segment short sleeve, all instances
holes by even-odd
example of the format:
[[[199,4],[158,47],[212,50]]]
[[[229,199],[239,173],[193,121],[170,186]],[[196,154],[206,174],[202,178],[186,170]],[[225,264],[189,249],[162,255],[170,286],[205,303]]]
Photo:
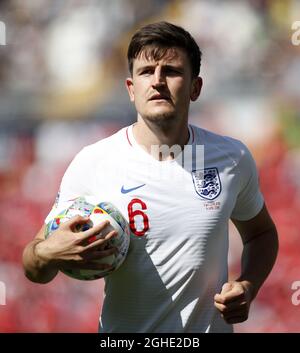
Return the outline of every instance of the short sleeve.
[[[259,185],[258,174],[255,162],[250,152],[246,146],[240,143],[241,157],[237,167],[239,171],[240,177],[239,194],[238,192],[236,203],[231,215],[231,218],[243,221],[249,220],[256,216],[262,208],[264,203],[263,195],[260,190]]]
[[[90,172],[91,169],[89,167],[91,163],[90,159],[86,152],[84,147],[75,157],[68,167],[62,179],[58,193],[54,204],[50,212],[46,218],[44,223],[47,223],[56,215],[61,211],[65,209],[69,205],[72,200],[78,197],[87,197],[90,193],[90,187],[93,182],[93,176]]]

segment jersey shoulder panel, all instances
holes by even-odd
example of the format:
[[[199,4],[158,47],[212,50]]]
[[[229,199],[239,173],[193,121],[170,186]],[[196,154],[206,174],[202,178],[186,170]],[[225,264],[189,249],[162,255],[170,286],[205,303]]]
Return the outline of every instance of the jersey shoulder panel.
[[[80,153],[86,154],[97,155],[105,153],[105,154],[112,153],[115,151],[120,151],[120,148],[124,148],[123,147],[128,145],[127,139],[126,136],[126,131],[128,127],[123,127],[125,128],[122,128],[112,135],[111,135],[92,144],[86,146],[82,149]]]
[[[209,151],[213,150],[221,156],[226,155],[233,161],[235,165],[239,165],[238,164],[243,155],[250,152],[249,151],[245,144],[239,140],[231,137],[218,134],[204,129],[196,126],[192,126],[195,134],[195,141],[197,144],[201,144],[205,146]]]

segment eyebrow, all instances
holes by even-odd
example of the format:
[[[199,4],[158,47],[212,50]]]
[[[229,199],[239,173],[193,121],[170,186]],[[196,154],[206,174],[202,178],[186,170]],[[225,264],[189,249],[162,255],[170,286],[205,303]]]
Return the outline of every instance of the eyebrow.
[[[163,70],[164,69],[167,68],[167,69],[169,68],[183,71],[184,70],[184,66],[180,64],[179,65],[173,64],[164,64],[166,65],[162,65]],[[152,68],[156,67],[156,64],[152,64],[154,65],[146,65],[139,67],[136,71],[138,74],[145,70],[150,69],[154,69]]]

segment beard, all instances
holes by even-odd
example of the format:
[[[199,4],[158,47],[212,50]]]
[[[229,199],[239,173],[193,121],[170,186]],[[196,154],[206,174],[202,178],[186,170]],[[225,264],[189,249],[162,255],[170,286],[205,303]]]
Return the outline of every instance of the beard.
[[[147,121],[151,124],[154,124],[160,127],[162,127],[169,126],[172,121],[173,123],[177,120],[175,115],[174,112],[164,112],[160,113],[152,113],[143,115],[142,117],[146,123]]]

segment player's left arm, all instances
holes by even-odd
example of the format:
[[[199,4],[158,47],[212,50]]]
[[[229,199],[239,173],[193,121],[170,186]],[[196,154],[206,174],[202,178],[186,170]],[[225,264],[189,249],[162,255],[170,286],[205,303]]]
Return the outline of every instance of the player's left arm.
[[[252,219],[245,221],[231,219],[239,232],[243,242],[243,250],[241,262],[241,275],[237,280],[226,283],[223,285],[221,293],[215,295],[215,306],[221,313],[226,322],[231,324],[246,321],[248,316],[250,305],[253,300],[272,269],[276,260],[278,249],[278,237],[275,225],[265,205],[264,205],[261,211]]]

